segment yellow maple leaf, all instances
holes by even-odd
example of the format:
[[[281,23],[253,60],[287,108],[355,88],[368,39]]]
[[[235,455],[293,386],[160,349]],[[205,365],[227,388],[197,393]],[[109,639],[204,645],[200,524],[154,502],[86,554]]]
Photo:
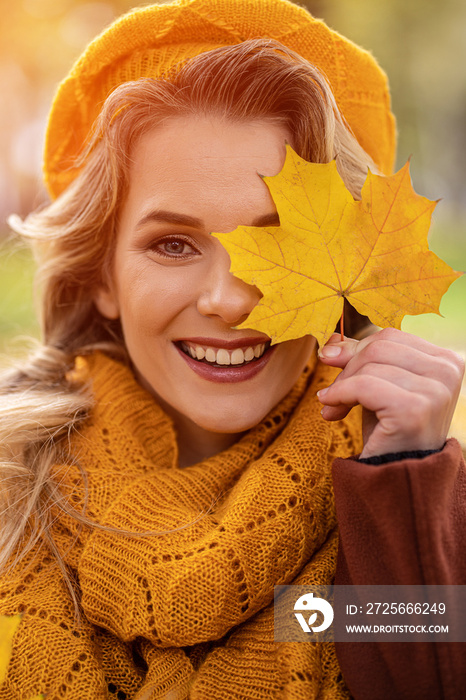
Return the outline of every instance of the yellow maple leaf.
[[[0,686],[5,679],[11,655],[13,638],[21,621],[21,615],[15,615],[13,616],[0,616]]]
[[[4,682],[11,656],[13,639],[22,618],[22,615],[18,614],[19,615],[8,616],[0,615],[0,685]],[[30,700],[43,700],[44,696],[41,694]]]
[[[214,233],[229,253],[232,273],[260,290],[263,296],[246,321],[237,328],[251,328],[265,333],[276,343],[313,334],[321,346],[328,340],[342,314],[345,297],[359,313],[367,316],[378,326],[400,328],[402,318],[407,314],[438,313],[441,298],[453,281],[460,275],[428,249],[427,237],[432,213],[436,203],[415,193],[412,187],[408,164],[390,178],[369,173],[363,187],[360,201],[355,201],[338,173],[335,161],[325,164],[310,163],[300,158],[288,144],[286,161],[279,175],[263,178],[274,200],[280,219],[280,226],[265,228],[242,226],[227,234]]]

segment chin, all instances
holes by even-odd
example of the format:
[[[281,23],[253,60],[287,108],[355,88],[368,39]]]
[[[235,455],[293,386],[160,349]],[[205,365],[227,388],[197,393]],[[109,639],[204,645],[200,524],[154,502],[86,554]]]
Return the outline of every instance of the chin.
[[[215,433],[234,434],[243,433],[258,425],[274,406],[257,408],[255,411],[249,410],[245,413],[232,407],[200,415],[193,416],[191,419],[196,425],[204,430]]]

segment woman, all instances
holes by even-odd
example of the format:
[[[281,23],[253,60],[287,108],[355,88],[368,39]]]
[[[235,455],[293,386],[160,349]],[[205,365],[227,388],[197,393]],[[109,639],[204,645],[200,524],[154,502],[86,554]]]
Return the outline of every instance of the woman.
[[[360,341],[332,337],[317,361],[312,335],[272,347],[262,332],[234,330],[259,301],[258,291],[230,275],[228,254],[210,232],[229,232],[240,224],[265,226],[278,222],[273,201],[258,174],[275,175],[282,169],[287,141],[309,161],[326,162],[335,158],[348,189],[358,198],[368,167],[388,172],[393,160],[394,128],[384,74],[368,55],[286,0],[183,2],[142,8],[121,19],[91,45],[57,93],[49,124],[45,170],[53,203],[15,226],[36,245],[42,279],[44,344],[39,352],[3,382],[4,496],[2,614],[23,613],[1,698],[26,698],[43,691],[50,698],[335,698],[414,697],[418,689],[447,694],[445,661],[432,682],[432,644],[400,656],[366,648],[372,667],[362,672],[347,649],[338,651],[343,676],[332,644],[300,645],[273,642],[273,586],[280,583],[383,582],[423,582],[425,552],[438,567],[440,582],[459,581],[461,545],[455,529],[464,524],[463,465],[458,444],[445,439],[462,377],[459,357],[390,328]],[[426,534],[413,541],[420,504],[433,505],[424,479],[435,479],[445,503],[431,526],[447,533],[448,554]],[[341,539],[338,569],[336,519],[330,470],[333,465]],[[405,537],[395,563],[390,538],[398,527]],[[364,447],[360,437],[360,418],[349,409],[359,403],[365,408]],[[376,493],[381,507],[367,518]],[[418,671],[407,678],[403,670],[414,662]],[[405,507],[392,513],[394,497]],[[321,72],[335,82],[332,91]]]

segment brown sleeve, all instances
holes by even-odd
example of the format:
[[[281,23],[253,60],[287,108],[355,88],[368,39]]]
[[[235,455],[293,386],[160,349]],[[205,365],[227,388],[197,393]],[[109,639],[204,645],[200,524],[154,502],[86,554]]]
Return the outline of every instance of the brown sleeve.
[[[442,451],[421,459],[408,459],[379,466],[369,465],[350,459],[337,459],[332,467],[340,540],[336,579],[336,585],[466,584],[466,470],[460,447],[456,440],[450,439]],[[456,700],[463,695],[466,684],[466,643],[352,643],[337,643],[337,656],[345,679],[356,700]]]

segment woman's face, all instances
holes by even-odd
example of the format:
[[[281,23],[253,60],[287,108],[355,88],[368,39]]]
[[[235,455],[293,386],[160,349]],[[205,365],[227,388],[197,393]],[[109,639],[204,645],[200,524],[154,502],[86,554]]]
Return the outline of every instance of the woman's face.
[[[127,347],[140,383],[152,393],[172,416],[180,434],[192,434],[193,425],[212,433],[240,433],[257,424],[289,391],[302,371],[315,345],[310,336],[269,347],[267,335],[254,330],[234,330],[235,326],[246,319],[261,297],[260,292],[229,273],[229,255],[211,232],[230,232],[239,225],[279,225],[276,209],[266,186],[258,174],[275,175],[281,170],[285,157],[285,141],[292,141],[284,127],[265,122],[234,123],[220,118],[190,116],[173,118],[163,125],[145,133],[132,152],[129,191],[120,213],[112,276],[108,287],[98,290],[96,301],[99,310],[108,318],[120,318]]]

